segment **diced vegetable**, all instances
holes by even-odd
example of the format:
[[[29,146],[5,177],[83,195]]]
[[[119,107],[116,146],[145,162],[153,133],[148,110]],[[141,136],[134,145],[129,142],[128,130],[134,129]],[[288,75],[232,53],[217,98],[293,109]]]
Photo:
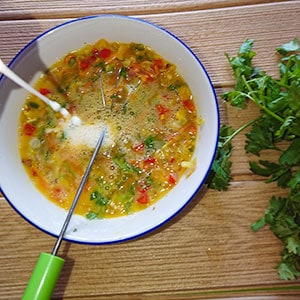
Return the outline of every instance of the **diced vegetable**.
[[[160,104],[156,106],[157,111],[160,116],[163,115],[164,115],[169,112],[169,111],[170,110],[161,104]]]
[[[147,204],[149,202],[149,198],[147,193],[145,192],[141,193],[140,193],[137,198],[136,201],[141,204]]]
[[[137,152],[144,150],[145,146],[145,144],[143,143],[141,143],[136,145],[133,147],[133,149],[136,153]]]
[[[101,50],[100,49],[99,56],[100,58],[104,59],[108,58],[111,54],[111,50],[106,48],[105,48]]]
[[[51,93],[51,90],[50,90],[46,88],[40,88],[39,92],[43,95],[45,96]]]
[[[83,72],[84,71],[90,66],[90,63],[88,59],[84,59],[80,61],[80,68]]]
[[[195,146],[198,122],[191,92],[183,79],[177,71],[175,66],[143,44],[109,42],[103,39],[92,45],[88,43],[81,48],[70,52],[53,64],[37,82],[35,87],[45,95],[56,101],[71,113],[79,116],[85,125],[79,129],[68,127],[59,114],[33,96],[29,96],[20,117],[20,150],[23,164],[29,175],[45,196],[63,208],[68,210],[91,154],[93,142],[104,124],[108,127],[109,133],[98,155],[75,212],[91,220],[96,218],[117,217],[136,212],[156,202],[179,181],[185,170],[180,164],[191,160]]]
[[[175,185],[177,182],[177,175],[173,173],[171,173],[168,177],[168,181],[170,184]]]
[[[23,131],[25,135],[29,136],[33,136],[34,132],[36,131],[36,127],[30,123],[25,123],[23,127]]]
[[[195,106],[193,101],[189,99],[184,101],[183,102],[183,103],[187,110],[191,113],[195,112]]]

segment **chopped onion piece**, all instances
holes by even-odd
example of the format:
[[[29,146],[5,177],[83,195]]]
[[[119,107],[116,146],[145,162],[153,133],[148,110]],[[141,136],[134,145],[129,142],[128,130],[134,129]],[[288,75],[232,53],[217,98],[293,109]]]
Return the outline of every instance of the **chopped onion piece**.
[[[30,141],[30,145],[32,149],[36,149],[40,147],[41,143],[39,139],[35,137],[33,137]]]

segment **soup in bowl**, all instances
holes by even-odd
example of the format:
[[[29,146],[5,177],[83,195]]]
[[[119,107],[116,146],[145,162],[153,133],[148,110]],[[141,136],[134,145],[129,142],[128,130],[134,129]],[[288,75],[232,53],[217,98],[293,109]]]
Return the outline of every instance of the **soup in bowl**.
[[[13,70],[50,99],[57,102],[82,121],[82,125],[74,126],[58,113],[53,111],[36,97],[17,87],[6,78],[2,78],[0,85],[1,109],[0,139],[4,142],[0,150],[0,182],[3,193],[11,205],[27,220],[40,229],[52,235],[58,235],[92,152],[102,128],[106,127],[106,136],[65,236],[70,241],[95,244],[116,242],[138,237],[156,228],[171,218],[187,205],[204,182],[212,164],[218,137],[219,117],[216,97],[208,75],[201,63],[188,47],[172,34],[150,23],[133,18],[107,15],[77,19],[56,27],[41,35],[24,48],[9,65]]]

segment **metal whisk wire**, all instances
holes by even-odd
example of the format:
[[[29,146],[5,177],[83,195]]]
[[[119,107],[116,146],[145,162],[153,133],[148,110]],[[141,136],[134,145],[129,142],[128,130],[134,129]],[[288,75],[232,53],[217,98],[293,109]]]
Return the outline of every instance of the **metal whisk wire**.
[[[120,67],[117,73],[115,84],[114,88],[117,89],[118,87],[121,76],[121,74],[123,67]],[[115,98],[112,98],[111,106],[110,109],[112,110],[115,103]]]
[[[102,73],[104,69],[105,68],[101,68],[99,71],[98,76],[99,74],[99,80],[101,95],[102,103],[105,108],[106,106],[106,102],[104,90],[102,77]]]
[[[125,107],[129,100],[131,96],[132,95],[133,95],[140,85],[141,84],[141,80],[139,79],[137,84],[135,84],[137,85],[133,87],[131,91],[128,95],[127,97],[121,106],[119,110],[121,110]]]
[[[99,83],[101,95],[102,103],[103,107],[107,107],[107,102],[104,89],[103,76],[103,74],[104,68],[101,68],[98,73],[99,79]],[[120,104],[118,110],[117,108],[117,112],[123,110],[129,101],[130,97],[134,94],[141,83],[141,79],[138,79],[138,81],[136,85],[132,87],[131,88],[129,93],[128,93],[124,102]],[[118,69],[114,86],[114,89],[117,90],[122,76],[123,66]],[[115,106],[116,102],[116,97],[111,97],[110,111],[111,110],[113,110]]]

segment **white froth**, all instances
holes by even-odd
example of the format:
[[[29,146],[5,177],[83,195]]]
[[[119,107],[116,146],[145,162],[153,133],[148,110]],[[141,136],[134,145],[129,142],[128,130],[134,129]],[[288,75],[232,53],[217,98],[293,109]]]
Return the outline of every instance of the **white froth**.
[[[67,138],[73,146],[77,146],[84,145],[90,148],[95,148],[96,145],[99,139],[101,132],[105,129],[106,129],[105,138],[104,136],[103,144],[104,146],[108,146],[112,144],[113,142],[110,137],[109,132],[109,131],[106,125],[102,123],[99,123],[95,124],[83,124],[80,126],[66,126],[64,129]]]

